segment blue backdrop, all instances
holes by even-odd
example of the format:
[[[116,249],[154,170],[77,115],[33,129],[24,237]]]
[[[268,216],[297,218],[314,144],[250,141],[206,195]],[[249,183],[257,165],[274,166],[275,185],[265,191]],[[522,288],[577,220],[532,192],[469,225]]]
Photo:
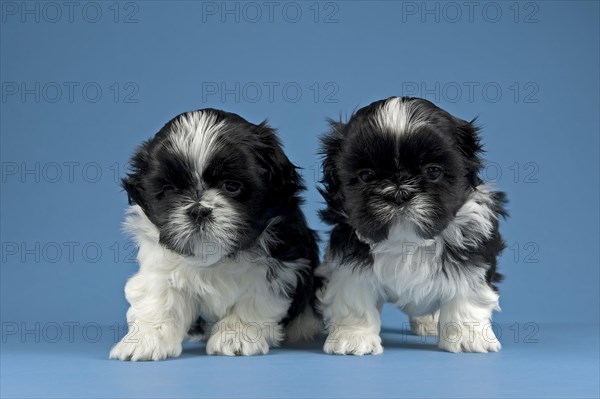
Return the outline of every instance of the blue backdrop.
[[[188,2],[1,2],[0,68],[1,142],[1,319],[10,326],[55,323],[96,323],[103,326],[124,322],[127,305],[122,292],[126,278],[136,271],[135,248],[120,230],[126,198],[119,185],[134,148],[179,112],[207,107],[223,108],[256,123],[266,118],[278,129],[290,158],[301,167],[308,187],[305,209],[310,225],[324,236],[327,230],[315,214],[323,203],[316,189],[319,178],[318,138],[326,129],[325,117],[346,118],[352,111],[375,100],[394,95],[423,96],[465,120],[479,115],[489,164],[481,175],[509,194],[510,219],[501,226],[508,245],[499,265],[507,280],[500,286],[502,311],[494,319],[504,323],[599,323],[599,3],[594,1],[502,2]]]
[[[599,264],[599,30],[600,12],[598,1],[450,2],[433,1],[215,2],[110,1],[56,2],[0,1],[0,180],[0,270],[1,310],[0,396],[110,397],[245,396],[251,397],[322,396],[347,397],[445,396],[462,397],[598,397]],[[127,364],[107,360],[109,348],[121,336],[127,305],[122,291],[127,278],[137,270],[134,247],[120,229],[127,197],[118,185],[135,147],[155,133],[167,120],[184,111],[213,106],[235,112],[255,123],[267,118],[279,131],[290,158],[302,168],[307,187],[305,211],[311,225],[325,237],[326,228],[315,215],[323,203],[316,189],[319,178],[318,136],[326,130],[325,117],[346,118],[355,109],[391,95],[423,96],[463,119],[479,116],[489,163],[481,176],[509,194],[511,218],[501,226],[508,245],[499,264],[507,279],[500,286],[502,311],[494,317],[503,325],[502,353],[458,356],[435,351],[435,343],[409,336],[400,313],[386,307],[383,318],[384,356],[357,358],[325,356],[319,342],[273,350],[268,356],[249,359],[206,358],[203,346],[187,346],[182,359],[154,364]]]
[[[483,175],[509,194],[511,218],[501,227],[509,245],[499,264],[507,280],[501,287],[503,312],[496,317],[502,321],[598,321],[599,242],[599,145],[598,2],[459,3],[385,2],[266,3],[177,2],[168,4],[149,1],[117,3],[2,3],[1,75],[1,149],[2,319],[12,321],[91,321],[106,325],[123,320],[126,306],[122,293],[124,282],[136,269],[134,249],[119,228],[127,198],[117,184],[136,145],[153,135],[167,120],[183,111],[207,107],[224,108],[255,122],[266,118],[278,129],[290,158],[302,168],[308,188],[305,210],[311,226],[323,233],[327,229],[315,215],[322,202],[315,188],[319,177],[318,136],[326,130],[325,117],[344,118],[357,108],[384,97],[403,94],[426,97],[463,119],[479,116],[489,163]]]

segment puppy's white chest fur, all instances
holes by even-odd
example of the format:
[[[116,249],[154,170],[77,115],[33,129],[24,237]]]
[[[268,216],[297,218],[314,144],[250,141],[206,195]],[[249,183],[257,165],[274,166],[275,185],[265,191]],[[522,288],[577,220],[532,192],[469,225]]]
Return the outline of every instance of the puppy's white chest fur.
[[[245,258],[251,255],[243,252],[237,259],[225,259],[209,267],[200,267],[189,261],[183,262],[170,273],[169,282],[175,288],[190,295],[191,299],[198,304],[197,308],[200,316],[208,322],[216,322],[225,316],[228,309],[232,307],[241,297],[255,297],[261,293],[269,290],[264,266]]]
[[[196,312],[192,317],[200,316],[208,322],[215,322],[223,318],[233,305],[246,298],[257,302],[277,299],[281,304],[281,311],[279,316],[283,318],[290,300],[283,294],[285,289],[296,284],[298,270],[309,266],[307,261],[301,260],[286,265],[291,267],[279,271],[276,281],[270,282],[267,276],[267,266],[270,260],[261,249],[240,252],[234,257],[222,257],[217,261],[212,261],[216,256],[211,255],[206,258],[183,256],[167,249],[158,243],[158,230],[148,219],[138,205],[130,207],[125,225],[133,234],[139,246],[138,258],[141,272],[132,277],[126,287],[126,294],[130,303],[136,302],[137,296],[157,287],[164,286],[164,281],[168,280],[168,285],[187,297],[186,300]]]
[[[441,276],[441,263],[438,251],[438,241],[434,239],[424,239],[418,236],[410,225],[399,222],[392,226],[387,239],[379,243],[371,245],[371,253],[373,257],[373,272],[376,279],[382,288],[383,299],[387,302],[391,302],[413,316],[430,313],[436,310],[445,290],[444,280]]]

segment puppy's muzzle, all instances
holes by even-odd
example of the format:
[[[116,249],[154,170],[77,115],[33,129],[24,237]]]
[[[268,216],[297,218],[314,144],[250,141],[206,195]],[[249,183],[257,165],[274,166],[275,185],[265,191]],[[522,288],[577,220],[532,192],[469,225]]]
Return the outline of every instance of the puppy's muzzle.
[[[397,205],[401,205],[405,203],[411,199],[413,195],[413,193],[409,191],[405,190],[398,190],[395,195],[393,199],[393,202]]]
[[[201,206],[194,206],[187,211],[189,217],[197,223],[201,223],[206,219],[212,214],[212,209],[207,207]]]

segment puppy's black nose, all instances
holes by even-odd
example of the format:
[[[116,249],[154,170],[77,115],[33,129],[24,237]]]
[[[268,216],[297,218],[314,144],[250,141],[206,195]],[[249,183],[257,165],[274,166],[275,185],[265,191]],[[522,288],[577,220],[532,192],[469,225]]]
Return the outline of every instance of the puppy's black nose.
[[[411,195],[409,192],[403,191],[398,191],[395,196],[394,201],[397,205],[401,205],[410,199]]]
[[[203,219],[207,217],[212,213],[212,209],[207,207],[197,206],[199,207],[194,207],[188,210],[188,213],[190,217],[197,221],[201,221]]]

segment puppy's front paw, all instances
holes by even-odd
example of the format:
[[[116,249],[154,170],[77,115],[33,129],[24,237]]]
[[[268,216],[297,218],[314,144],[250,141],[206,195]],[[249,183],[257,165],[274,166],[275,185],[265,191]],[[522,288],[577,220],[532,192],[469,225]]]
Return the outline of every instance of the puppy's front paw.
[[[340,328],[328,334],[324,347],[324,351],[329,354],[352,355],[360,356],[369,354],[376,355],[383,353],[383,349],[380,336],[376,333],[362,331],[349,328]]]
[[[129,361],[142,361],[151,360],[156,361],[165,359],[168,357],[178,357],[182,351],[182,346],[180,341],[172,338],[165,337],[160,333],[152,331],[142,333],[138,331],[134,336],[129,334],[113,347],[108,358]]]
[[[269,345],[262,329],[258,329],[258,334],[248,334],[242,322],[228,321],[223,321],[215,325],[210,337],[207,342],[206,349],[208,355],[222,355],[233,356],[240,355],[247,356],[268,354],[269,349]]]
[[[439,334],[439,348],[453,353],[464,352],[477,352],[481,353],[492,352],[497,352],[501,349],[501,345],[499,341],[496,337],[489,323],[465,323],[462,325],[459,323],[449,323],[445,325],[440,325]]]

